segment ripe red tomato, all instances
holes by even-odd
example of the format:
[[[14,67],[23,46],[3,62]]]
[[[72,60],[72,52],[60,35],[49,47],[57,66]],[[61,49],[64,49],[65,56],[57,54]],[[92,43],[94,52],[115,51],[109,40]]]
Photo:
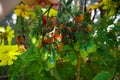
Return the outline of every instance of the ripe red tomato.
[[[44,25],[45,26],[47,26],[45,25],[51,21],[52,22],[51,26],[57,25],[56,24],[57,22],[56,17],[52,17],[52,18],[48,16],[44,15],[46,16],[43,16],[42,21]]]
[[[51,18],[52,22],[52,26],[56,25],[57,22],[56,17],[52,17],[54,18]]]
[[[42,21],[44,25],[45,27],[47,23],[47,16],[43,16]]]
[[[92,25],[88,24],[87,27],[87,31],[91,31],[92,29]]]
[[[53,43],[55,41],[54,37],[48,37],[48,39],[46,34],[43,38],[43,41],[46,43]]]
[[[56,40],[61,41],[63,37],[62,34],[56,34],[54,35],[55,39]]]
[[[76,21],[78,22],[82,22],[83,20],[84,19],[82,14],[78,16],[75,16]]]

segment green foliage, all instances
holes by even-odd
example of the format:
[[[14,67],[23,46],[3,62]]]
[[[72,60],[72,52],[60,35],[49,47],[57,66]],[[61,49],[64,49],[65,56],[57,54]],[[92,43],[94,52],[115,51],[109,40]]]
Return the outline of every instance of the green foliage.
[[[92,79],[95,80],[111,80],[111,74],[112,73],[103,71],[99,73]]]

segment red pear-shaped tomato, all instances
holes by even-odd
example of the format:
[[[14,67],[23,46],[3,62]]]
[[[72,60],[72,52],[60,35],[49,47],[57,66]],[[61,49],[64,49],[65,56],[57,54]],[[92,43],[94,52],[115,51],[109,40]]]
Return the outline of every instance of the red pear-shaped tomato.
[[[45,27],[47,23],[47,16],[43,16],[42,21],[44,25]]]
[[[56,25],[57,23],[56,17],[52,17],[54,18],[51,18],[52,24],[52,26]]]
[[[62,34],[56,34],[54,35],[56,40],[61,41],[63,37]]]
[[[48,37],[50,36],[46,34],[43,38],[43,41],[46,43],[53,43],[55,41],[54,37]]]

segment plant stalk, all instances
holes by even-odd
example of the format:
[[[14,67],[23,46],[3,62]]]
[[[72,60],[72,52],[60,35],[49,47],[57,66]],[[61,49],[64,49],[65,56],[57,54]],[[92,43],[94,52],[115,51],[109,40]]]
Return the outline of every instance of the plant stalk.
[[[52,70],[50,71],[52,76],[56,78],[56,80],[62,80],[61,76],[59,75],[56,68],[52,68],[54,69],[50,69]]]
[[[77,73],[76,80],[80,80],[80,56],[77,56]]]

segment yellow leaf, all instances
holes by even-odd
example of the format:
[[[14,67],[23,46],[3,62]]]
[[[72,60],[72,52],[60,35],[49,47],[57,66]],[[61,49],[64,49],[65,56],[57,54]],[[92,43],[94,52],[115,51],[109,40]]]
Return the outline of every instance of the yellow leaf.
[[[52,16],[57,16],[58,12],[58,11],[54,9],[50,9],[49,14],[50,18]],[[46,12],[47,10],[48,9],[43,9],[43,12]],[[49,13],[47,12],[45,15],[47,15]]]
[[[100,4],[96,4],[88,6],[87,8],[88,12],[89,10],[93,10],[98,8],[102,6],[104,3],[102,2],[98,3]]]

